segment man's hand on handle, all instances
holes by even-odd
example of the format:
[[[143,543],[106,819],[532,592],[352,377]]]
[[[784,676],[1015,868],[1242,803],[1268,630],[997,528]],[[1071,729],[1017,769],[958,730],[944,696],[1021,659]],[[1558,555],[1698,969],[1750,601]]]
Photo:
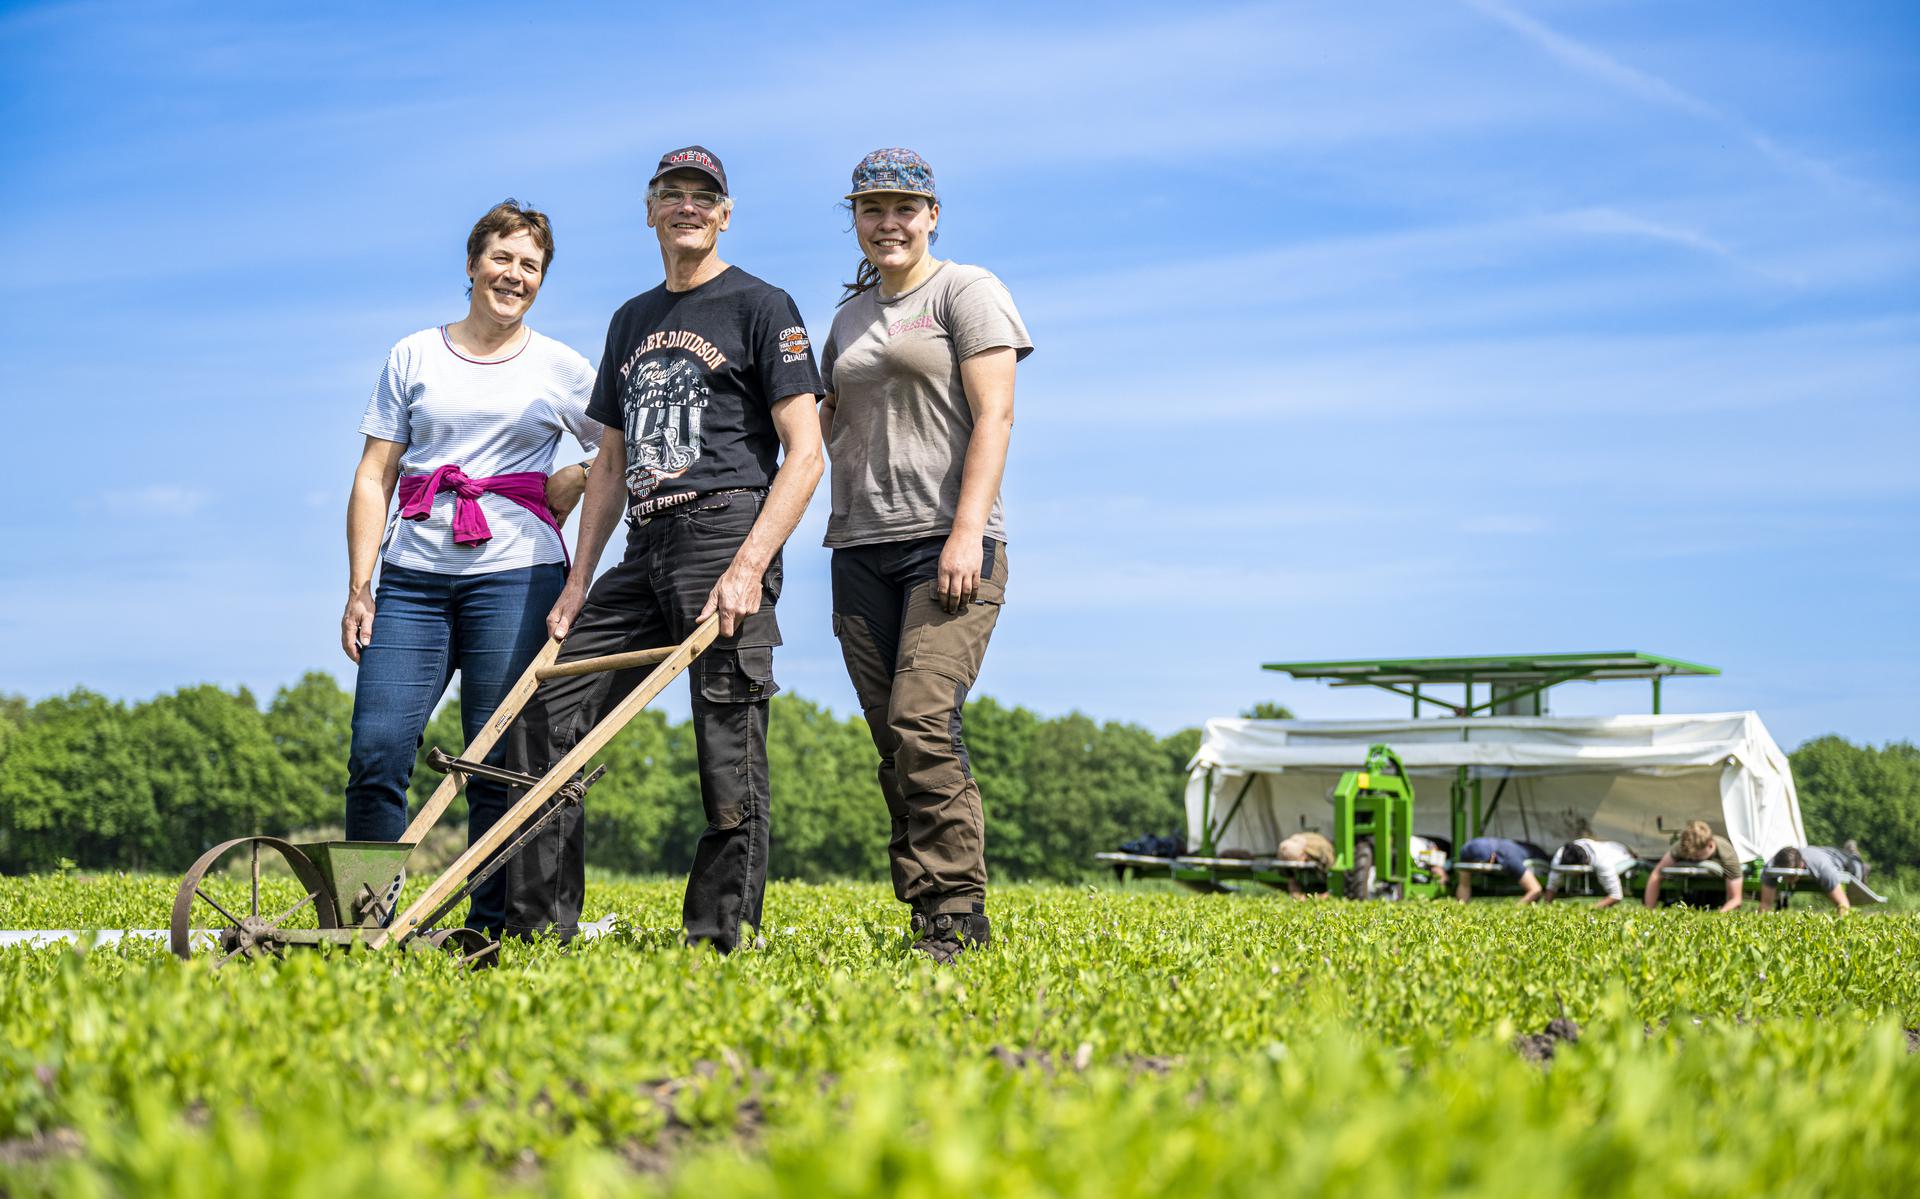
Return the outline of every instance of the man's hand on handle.
[[[744,568],[737,558],[712,589],[697,619],[703,621],[710,615],[718,613],[720,619],[719,632],[722,637],[733,636],[744,619],[758,611],[761,605],[762,573]]]
[[[557,640],[564,641],[583,607],[586,596],[586,585],[576,576],[571,576],[548,615],[547,626],[550,636]]]

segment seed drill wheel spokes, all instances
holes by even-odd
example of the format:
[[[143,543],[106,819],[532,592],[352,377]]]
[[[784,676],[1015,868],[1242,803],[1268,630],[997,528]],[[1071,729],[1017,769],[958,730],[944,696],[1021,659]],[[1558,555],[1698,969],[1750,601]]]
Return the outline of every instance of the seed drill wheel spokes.
[[[278,954],[281,944],[274,933],[311,908],[319,929],[338,928],[336,905],[324,876],[297,847],[277,837],[241,837],[216,845],[201,856],[188,871],[176,895],[171,922],[171,948],[183,960],[193,956],[193,924],[198,916],[206,927],[216,929],[214,944],[207,950],[216,969],[235,958]],[[278,854],[288,865],[307,895],[297,903],[278,912],[262,910],[260,858],[263,848]],[[220,903],[201,885],[217,864],[231,854],[248,864],[249,889],[246,903]]]

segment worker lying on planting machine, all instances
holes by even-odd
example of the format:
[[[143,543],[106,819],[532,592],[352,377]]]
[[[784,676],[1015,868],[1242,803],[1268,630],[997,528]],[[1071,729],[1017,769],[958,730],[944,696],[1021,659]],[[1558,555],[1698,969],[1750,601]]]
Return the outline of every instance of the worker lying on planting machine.
[[[1317,868],[1322,878],[1332,868],[1335,858],[1334,848],[1330,840],[1317,832],[1303,831],[1291,835],[1280,842],[1274,856],[1282,862],[1310,862]],[[1307,894],[1295,875],[1287,878],[1287,890],[1294,899],[1305,899]]]
[[[1410,838],[1411,857],[1416,871],[1424,870],[1430,880],[1444,887],[1449,877],[1447,869],[1450,855],[1450,846],[1442,839],[1413,834]]]
[[[1787,870],[1805,870],[1815,885],[1842,914],[1849,913],[1853,907],[1847,891],[1850,884],[1865,882],[1869,867],[1859,855],[1855,844],[1849,840],[1845,849],[1820,846],[1786,847],[1776,853],[1770,863],[1770,867]],[[1779,890],[1772,877],[1763,876],[1761,899],[1762,911],[1775,911]]]
[[[1535,845],[1504,838],[1482,836],[1468,840],[1456,858],[1456,864],[1490,864],[1499,867],[1498,872],[1516,878],[1523,889],[1522,902],[1530,902],[1542,888],[1530,867],[1529,860],[1545,860],[1546,854]],[[1455,898],[1466,903],[1471,896],[1472,871],[1460,869]]]
[[[1725,912],[1736,910],[1742,905],[1744,884],[1742,869],[1728,838],[1717,836],[1706,822],[1693,819],[1684,826],[1675,843],[1650,872],[1644,894],[1644,905],[1650,909],[1658,906],[1661,882],[1666,868],[1678,865],[1699,867],[1725,880],[1725,900],[1718,910]]]
[[[1575,872],[1562,867],[1584,867],[1605,893],[1595,908],[1607,908],[1621,902],[1623,897],[1621,875],[1635,865],[1637,858],[1627,847],[1619,842],[1578,838],[1561,846],[1552,858],[1547,885],[1543,891],[1524,897],[1521,903],[1530,903],[1537,899],[1543,903],[1552,903],[1563,890]]]

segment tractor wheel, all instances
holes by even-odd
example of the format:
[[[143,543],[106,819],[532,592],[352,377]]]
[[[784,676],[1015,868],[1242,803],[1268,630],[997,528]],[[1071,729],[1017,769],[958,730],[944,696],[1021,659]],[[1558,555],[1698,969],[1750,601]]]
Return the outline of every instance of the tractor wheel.
[[[1371,897],[1375,878],[1373,845],[1370,840],[1361,840],[1355,844],[1352,866],[1344,875],[1343,897],[1350,900],[1365,900]]]

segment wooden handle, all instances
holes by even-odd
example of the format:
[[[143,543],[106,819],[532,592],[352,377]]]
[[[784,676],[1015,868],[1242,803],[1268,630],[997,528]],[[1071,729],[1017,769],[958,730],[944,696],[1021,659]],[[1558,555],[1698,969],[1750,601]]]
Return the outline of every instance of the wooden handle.
[[[665,646],[567,662],[542,667],[537,673],[538,680],[544,681],[555,678],[568,677],[656,664],[671,656],[678,646]]]
[[[514,720],[538,686],[540,671],[551,664],[559,652],[561,642],[550,638],[494,712],[487,725],[461,753],[471,760],[483,759]],[[450,773],[440,783],[403,834],[400,840],[417,845],[425,838],[466,782],[465,774]]]
[[[405,939],[425,917],[457,890],[483,861],[537,815],[542,805],[695,660],[718,637],[718,613],[708,618],[602,719],[556,764],[484,834],[467,848],[391,925],[368,941],[374,950]]]

